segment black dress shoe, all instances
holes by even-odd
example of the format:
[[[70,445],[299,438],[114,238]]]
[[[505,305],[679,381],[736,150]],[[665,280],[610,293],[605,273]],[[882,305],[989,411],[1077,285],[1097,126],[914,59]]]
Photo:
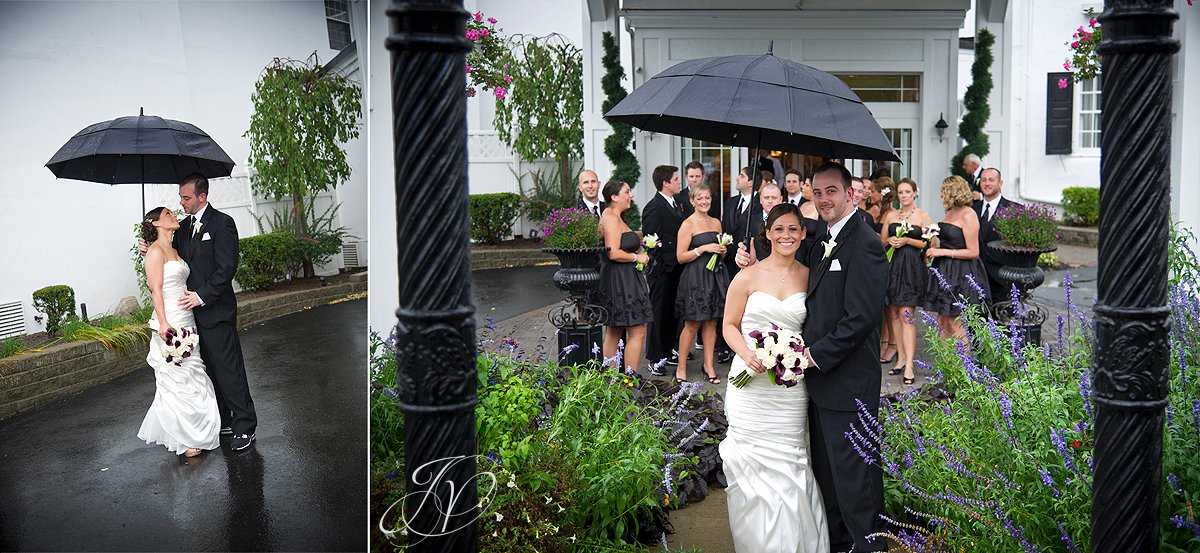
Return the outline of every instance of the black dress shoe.
[[[244,450],[251,446],[255,438],[255,434],[241,434],[233,436],[231,443],[231,448],[235,451],[239,451]]]
[[[723,364],[731,362],[735,355],[731,350],[717,352],[715,358],[716,362]]]

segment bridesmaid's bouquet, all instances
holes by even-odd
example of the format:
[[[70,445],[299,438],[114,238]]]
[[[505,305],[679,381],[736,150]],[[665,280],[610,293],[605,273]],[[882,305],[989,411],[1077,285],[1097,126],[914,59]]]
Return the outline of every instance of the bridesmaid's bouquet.
[[[185,359],[190,357],[198,346],[199,340],[198,334],[193,327],[182,327],[177,330],[174,328],[167,329],[167,338],[164,342],[162,352],[166,362],[172,363],[177,366],[181,366]]]
[[[926,243],[926,247],[928,247],[932,240],[940,235],[940,228],[938,223],[933,223],[928,227],[922,227],[922,238]],[[927,265],[931,262],[927,260]]]
[[[900,238],[907,236],[907,234],[914,228],[906,219],[900,223],[895,232],[895,237]],[[886,258],[889,263],[892,261],[896,247],[890,246],[886,253]]]
[[[659,247],[660,243],[658,235],[656,234],[649,234],[643,237],[642,246],[648,251]],[[644,264],[641,262],[636,262],[635,268],[639,271],[644,271]]]
[[[767,369],[766,373],[773,384],[793,388],[804,376],[804,372],[808,365],[808,360],[804,354],[807,348],[800,333],[784,330],[773,323],[771,330],[754,330],[747,334],[751,340],[755,355]],[[744,387],[756,374],[744,365],[741,372],[731,377],[731,383],[738,388]]]
[[[727,233],[720,233],[717,237],[717,243],[722,246],[727,247],[732,244],[733,240],[732,236]],[[711,257],[706,266],[707,270],[715,272],[719,256],[718,254],[714,253]]]

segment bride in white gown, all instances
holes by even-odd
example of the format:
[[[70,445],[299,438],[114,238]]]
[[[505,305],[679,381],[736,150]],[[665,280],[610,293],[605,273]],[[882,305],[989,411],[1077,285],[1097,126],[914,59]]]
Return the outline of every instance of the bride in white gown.
[[[822,497],[811,468],[808,431],[808,395],[805,381],[791,388],[773,385],[743,336],[755,329],[771,329],[771,323],[799,333],[806,315],[805,301],[809,270],[794,259],[805,233],[795,205],[785,203],[771,209],[765,227],[771,256],[739,272],[731,284],[727,295],[723,334],[726,341],[737,355],[731,364],[730,375],[736,375],[748,366],[755,376],[744,388],[734,387],[730,377],[726,392],[727,436],[718,446],[728,481],[727,502],[731,531],[738,553],[827,553],[830,548]]]
[[[174,213],[165,207],[159,207],[147,213],[142,222],[142,236],[149,245],[145,255],[145,265],[148,283],[151,289],[154,313],[148,324],[155,332],[150,345],[146,363],[155,371],[156,389],[155,396],[137,435],[150,444],[161,444],[174,453],[194,457],[206,450],[219,448],[220,419],[214,391],[199,352],[199,346],[179,365],[166,361],[162,352],[168,328],[197,327],[192,312],[179,307],[178,300],[186,293],[189,268],[172,246],[172,236],[180,225]]]

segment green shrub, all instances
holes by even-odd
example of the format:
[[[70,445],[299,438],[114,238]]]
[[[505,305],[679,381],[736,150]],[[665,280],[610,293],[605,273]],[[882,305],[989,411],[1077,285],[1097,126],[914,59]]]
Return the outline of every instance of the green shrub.
[[[44,314],[45,318],[46,331],[52,334],[57,333],[64,322],[76,318],[75,305],[75,296],[72,288],[65,285],[53,285],[39,289],[33,293],[33,306],[36,311]]]
[[[599,246],[601,237],[598,222],[591,213],[583,209],[572,207],[553,210],[547,218],[543,231],[544,245],[550,248],[586,248]]]
[[[1098,226],[1099,210],[1099,187],[1070,187],[1063,190],[1064,223],[1069,225],[1089,227]]]
[[[512,229],[516,219],[520,212],[520,195],[513,193],[493,193],[489,194],[471,194],[469,199],[471,239],[488,244],[495,244],[512,234]]]
[[[266,289],[285,276],[289,264],[294,258],[296,238],[291,234],[282,231],[239,239],[240,259],[234,278],[244,290],[261,290]]]
[[[1037,262],[1037,266],[1047,270],[1056,270],[1062,267],[1062,264],[1057,256],[1054,252],[1047,252],[1040,254]]]
[[[15,355],[21,352],[22,348],[22,340],[18,337],[12,337],[0,341],[0,359]]]

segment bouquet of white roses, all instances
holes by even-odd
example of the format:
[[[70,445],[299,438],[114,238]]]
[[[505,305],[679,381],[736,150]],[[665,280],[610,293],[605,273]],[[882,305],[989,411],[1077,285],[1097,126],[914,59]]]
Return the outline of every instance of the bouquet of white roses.
[[[727,233],[720,233],[717,237],[717,242],[719,245],[727,247],[732,244],[733,240],[732,236]],[[707,270],[711,271],[715,271],[719,256],[718,254],[714,253],[711,257],[706,266]]]
[[[199,339],[198,335],[193,327],[182,327],[178,329],[172,328],[168,328],[166,339],[162,348],[162,353],[166,362],[181,366],[185,359],[189,358],[198,347]]]
[[[895,237],[902,238],[906,236],[914,228],[906,219],[900,223],[895,232]],[[895,246],[890,246],[886,253],[887,260],[890,264],[893,258],[895,250]]]
[[[805,354],[806,348],[802,336],[798,333],[784,330],[773,323],[770,330],[754,330],[747,334],[750,339],[748,345],[752,347],[756,356],[766,369],[766,373],[773,384],[789,387],[795,386],[804,376],[804,372],[808,365],[808,360]],[[748,367],[742,366],[741,372],[731,377],[732,384],[738,388],[744,387],[756,375]]]
[[[647,234],[643,239],[642,244],[647,252],[660,246],[659,238],[657,234]],[[641,262],[636,262],[635,268],[639,271],[644,271],[644,264]]]

